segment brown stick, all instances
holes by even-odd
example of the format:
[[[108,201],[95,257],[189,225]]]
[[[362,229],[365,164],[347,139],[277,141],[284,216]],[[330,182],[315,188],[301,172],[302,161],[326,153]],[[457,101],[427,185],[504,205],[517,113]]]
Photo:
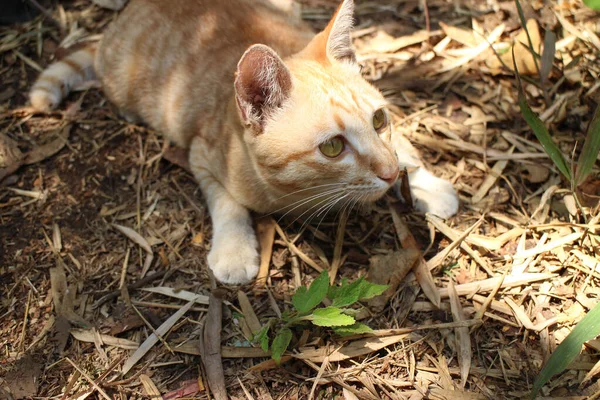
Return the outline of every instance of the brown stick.
[[[204,325],[202,353],[201,357],[206,371],[209,386],[212,392],[213,396],[216,400],[227,400],[228,398],[225,382],[223,366],[222,367],[221,346],[222,312],[222,290],[214,289],[209,297],[209,305],[207,317]]]

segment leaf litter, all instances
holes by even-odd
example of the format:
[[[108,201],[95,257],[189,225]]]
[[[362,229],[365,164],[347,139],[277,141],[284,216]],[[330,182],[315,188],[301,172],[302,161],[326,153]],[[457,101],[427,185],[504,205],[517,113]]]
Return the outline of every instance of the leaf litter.
[[[600,182],[598,164],[575,174],[584,203],[578,206],[558,172],[519,114],[519,92],[512,75],[513,63],[524,74],[522,85],[530,107],[549,131],[568,168],[580,152],[593,152],[597,142],[585,143],[584,135],[600,99],[598,52],[598,15],[579,2],[522,5],[538,60],[532,55],[513,1],[495,1],[493,7],[472,1],[453,3],[429,0],[421,7],[415,2],[362,1],[357,8],[358,28],[353,37],[365,76],[382,88],[390,104],[395,133],[406,135],[421,151],[428,166],[438,175],[452,181],[462,197],[461,213],[448,221],[407,213],[407,207],[391,198],[370,209],[350,215],[341,230],[337,220],[327,219],[317,228],[298,223],[261,221],[261,284],[225,290],[220,316],[207,320],[212,287],[204,262],[210,239],[210,221],[182,154],[146,128],[126,124],[115,116],[95,88],[80,92],[66,100],[65,114],[34,115],[24,105],[25,94],[37,75],[36,69],[47,65],[65,32],[80,30],[98,34],[114,14],[83,1],[46,10],[53,18],[0,28],[0,68],[4,94],[0,95],[0,137],[11,146],[11,161],[0,172],[0,236],[5,244],[0,254],[0,343],[4,352],[0,367],[0,388],[14,397],[139,397],[160,394],[167,399],[214,396],[213,390],[239,398],[307,398],[311,396],[357,398],[524,398],[553,351],[598,302],[600,271],[598,245]],[[253,347],[243,332],[242,314],[253,327],[290,309],[295,289],[314,281],[325,268],[336,284],[383,271],[382,282],[395,284],[376,307],[359,309],[355,318],[374,330],[342,337],[308,331],[293,333],[300,346],[282,355],[280,369],[260,347]],[[598,340],[586,340],[579,355],[541,390],[546,398],[598,395]],[[301,15],[316,28],[323,28],[337,1],[304,0]],[[161,327],[162,340],[143,346],[155,333],[129,308],[132,303],[150,326]],[[199,359],[208,338],[212,362],[203,365]],[[408,248],[417,266],[402,277],[413,261],[399,261]],[[32,355],[42,370],[20,361]],[[202,327],[218,328],[221,333],[204,336]],[[133,359],[135,345],[145,349]],[[123,302],[124,287],[132,302]]]

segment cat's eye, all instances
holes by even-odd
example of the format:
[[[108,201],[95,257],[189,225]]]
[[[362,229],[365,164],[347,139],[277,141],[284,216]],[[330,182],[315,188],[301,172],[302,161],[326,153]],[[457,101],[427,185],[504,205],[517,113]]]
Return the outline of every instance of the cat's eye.
[[[372,121],[373,125],[373,128],[379,133],[387,127],[388,125],[387,115],[383,108],[382,109],[378,109],[373,115]]]
[[[326,141],[319,145],[319,149],[321,153],[330,158],[334,158],[340,155],[344,149],[345,145],[344,144],[344,140],[340,137],[335,137],[327,141]]]

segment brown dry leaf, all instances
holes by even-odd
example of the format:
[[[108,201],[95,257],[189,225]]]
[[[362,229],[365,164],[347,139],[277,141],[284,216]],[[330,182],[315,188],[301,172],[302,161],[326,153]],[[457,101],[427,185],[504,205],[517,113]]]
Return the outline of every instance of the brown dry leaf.
[[[140,346],[137,342],[104,334],[100,334],[101,341],[106,345],[112,346],[129,350],[134,350]],[[83,342],[94,343],[94,333],[92,330],[80,329],[71,329],[70,332],[73,337],[78,340]]]
[[[439,291],[435,284],[431,272],[422,256],[421,256],[418,262],[416,263],[414,273],[421,288],[427,297],[435,306],[440,307],[441,301]],[[396,233],[403,248],[419,250],[417,243],[410,231],[404,222],[396,208],[396,204],[390,204],[390,208]]]
[[[513,287],[550,279],[554,277],[554,275],[550,273],[524,273],[517,276],[496,277],[455,286],[458,295],[462,296],[475,293],[483,293],[493,291],[497,286],[499,280],[502,280],[501,288]],[[442,298],[446,298],[449,297],[449,292],[447,288],[440,288],[439,293]]]
[[[260,246],[260,265],[258,274],[255,283],[258,286],[264,286],[269,271],[269,267],[271,260],[275,235],[275,229],[276,221],[270,216],[266,216],[257,219],[256,224],[256,233]]]
[[[116,224],[112,226],[118,230],[126,236],[132,241],[137,244],[144,249],[147,253],[152,254],[152,250],[150,245],[147,240],[138,233],[131,228]]]
[[[457,327],[455,330],[457,340],[458,356],[458,361],[461,373],[461,387],[464,388],[468,378],[471,366],[471,358],[472,354],[471,345],[471,339],[469,333],[469,329],[466,327]],[[449,280],[448,285],[449,298],[450,302],[452,315],[455,322],[461,322],[465,320],[463,310],[452,280]]]
[[[156,386],[149,376],[145,374],[141,374],[139,378],[144,388],[144,391],[147,396],[151,399],[161,400],[163,399],[161,395],[161,393]]]
[[[463,45],[470,47],[474,47],[478,45],[482,40],[480,36],[475,36],[472,30],[466,29],[445,24],[445,23],[440,21],[440,26],[446,35],[453,40]]]
[[[43,364],[40,360],[36,360],[31,356],[27,355],[13,363],[11,368],[4,377],[5,385],[9,388],[13,398],[18,399],[30,398],[37,395],[37,389],[39,378],[41,377],[43,369],[42,368]]]
[[[371,257],[369,269],[366,279],[370,282],[383,285],[389,285],[388,289],[382,294],[373,298],[368,302],[369,306],[373,311],[378,312],[382,311],[385,307],[390,298],[394,295],[400,283],[413,268],[420,258],[420,252],[413,249],[401,249],[386,255],[379,255]]]
[[[151,334],[125,363],[122,368],[122,374],[125,375],[160,339],[157,335],[164,336],[181,317],[191,308],[195,301],[190,301],[176,312],[157,328],[155,332]]]
[[[72,124],[68,124],[63,127],[60,133],[57,138],[50,142],[44,145],[35,148],[31,151],[25,155],[23,162],[24,164],[28,165],[40,162],[52,156],[62,149],[66,144],[69,137]]]
[[[245,321],[253,334],[261,330],[261,325],[258,318],[255,313],[250,301],[245,293],[241,291],[238,291],[238,301],[244,317]]]
[[[379,53],[392,53],[409,46],[428,40],[430,34],[426,31],[418,31],[411,35],[395,38],[385,32],[380,30],[369,42],[362,51],[373,51]]]
[[[148,292],[160,294],[171,297],[187,301],[193,301],[198,304],[207,305],[209,304],[209,296],[202,295],[194,293],[189,291],[183,290],[176,290],[170,287],[163,286],[159,287],[143,288],[139,290]]]
[[[446,400],[485,400],[489,398],[481,394],[468,392],[458,391],[446,389],[438,388],[432,388],[430,391],[433,399]]]
[[[522,27],[519,33],[514,40],[514,50],[515,60],[519,73],[523,75],[537,75],[538,73],[533,56],[529,50],[529,43],[526,32]],[[526,24],[527,29],[530,35],[533,48],[536,53],[540,54],[541,40],[540,31],[538,23],[535,19],[529,19]],[[512,48],[499,57],[505,65],[512,71],[514,71],[513,54]],[[500,69],[502,66],[501,62],[495,57],[488,60],[488,66],[492,69]]]
[[[338,348],[329,347],[319,348],[308,348],[300,349],[300,353],[292,355],[293,357],[304,360],[308,360],[317,363],[321,363],[327,358],[332,362],[337,362],[348,359],[369,354],[409,338],[411,334],[402,334],[400,335],[381,337],[370,337],[350,342]]]
[[[62,261],[58,258],[57,266],[50,269],[50,276],[52,299],[54,303],[57,316],[65,319],[70,323],[85,327],[92,326],[82,318],[74,311],[73,306],[77,292],[76,288],[69,287],[64,269],[62,265]]]
[[[546,182],[548,179],[550,174],[550,170],[546,167],[542,165],[538,164],[524,164],[522,167],[524,171],[523,177],[527,180],[532,183],[539,183]]]
[[[23,163],[24,156],[19,149],[16,142],[4,134],[0,134],[0,182],[6,177],[15,172]]]

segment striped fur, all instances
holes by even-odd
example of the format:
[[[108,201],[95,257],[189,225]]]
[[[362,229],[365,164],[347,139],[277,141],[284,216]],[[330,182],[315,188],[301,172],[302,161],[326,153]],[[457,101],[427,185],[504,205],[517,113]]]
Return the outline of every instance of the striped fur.
[[[58,61],[50,65],[40,76],[30,90],[30,102],[35,109],[42,111],[48,111],[57,107],[61,101],[69,92],[74,87],[84,82],[95,78],[94,67],[94,62],[96,51],[95,45],[91,45],[81,50],[77,51]]]
[[[127,115],[139,118],[178,145],[190,149],[190,165],[206,199],[213,223],[213,240],[207,263],[219,280],[228,284],[251,281],[258,269],[258,247],[249,212],[293,214],[305,219],[320,218],[328,211],[378,199],[393,185],[399,173],[398,157],[414,165],[416,153],[408,141],[400,141],[400,147],[392,147],[390,124],[375,130],[373,119],[375,112],[386,107],[386,102],[380,92],[362,78],[351,46],[350,31],[352,26],[353,0],[344,0],[325,29],[315,36],[295,15],[270,0],[169,0],[131,0],[118,19],[106,29],[95,58],[95,70],[107,97]],[[34,107],[45,110],[55,107],[73,85],[89,76],[94,50],[86,49],[52,65],[41,76],[32,89],[31,100]],[[420,203],[424,211],[442,210],[445,217],[458,204],[452,186],[448,184]],[[340,139],[344,145],[340,154],[328,156],[321,150],[323,143]],[[432,175],[423,169],[417,177],[421,181],[440,183],[429,179]],[[419,196],[429,194],[422,186],[415,186]],[[81,68],[72,68],[75,61]]]

